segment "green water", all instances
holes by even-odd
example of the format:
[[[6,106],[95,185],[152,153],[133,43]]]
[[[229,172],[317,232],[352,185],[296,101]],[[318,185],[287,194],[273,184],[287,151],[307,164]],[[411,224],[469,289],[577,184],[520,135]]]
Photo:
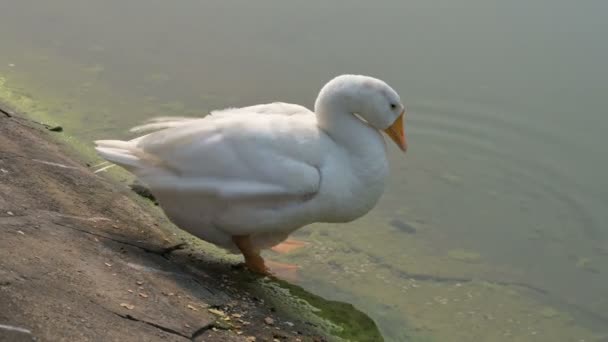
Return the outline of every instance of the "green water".
[[[313,245],[286,258],[303,266],[299,286],[324,298],[353,304],[374,319],[388,341],[403,341],[414,335],[442,341],[600,341],[608,337],[608,187],[604,178],[608,171],[605,133],[608,123],[605,100],[608,89],[608,24],[604,18],[608,5],[605,1],[519,0],[498,3],[478,0],[342,1],[265,1],[58,0],[51,2],[22,0],[0,3],[0,101],[9,101],[36,116],[61,123],[67,136],[86,143],[98,138],[126,138],[128,128],[147,118],[160,115],[202,115],[212,109],[282,100],[311,106],[320,87],[332,76],[342,73],[366,73],[384,79],[397,89],[408,107],[407,131],[411,145],[406,158],[391,148],[391,180],[380,206],[362,220],[346,225],[317,225],[305,228],[298,234]]]

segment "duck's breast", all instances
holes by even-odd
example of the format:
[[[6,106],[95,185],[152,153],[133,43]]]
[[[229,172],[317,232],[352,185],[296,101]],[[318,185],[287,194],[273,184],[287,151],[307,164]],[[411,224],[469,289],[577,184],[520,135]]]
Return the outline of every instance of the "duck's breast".
[[[376,130],[365,150],[354,153],[339,147],[332,153],[328,153],[326,161],[321,170],[322,177],[321,190],[319,194],[319,205],[324,206],[324,222],[348,222],[360,217],[369,212],[377,203],[384,191],[386,179],[389,173],[385,142]]]

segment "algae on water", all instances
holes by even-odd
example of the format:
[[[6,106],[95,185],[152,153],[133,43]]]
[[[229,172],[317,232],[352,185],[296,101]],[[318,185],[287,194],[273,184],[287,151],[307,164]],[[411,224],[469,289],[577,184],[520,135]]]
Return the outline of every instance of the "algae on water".
[[[448,251],[448,256],[452,259],[459,261],[470,263],[476,263],[480,261],[481,260],[481,256],[477,253],[475,252],[462,249],[454,249]]]

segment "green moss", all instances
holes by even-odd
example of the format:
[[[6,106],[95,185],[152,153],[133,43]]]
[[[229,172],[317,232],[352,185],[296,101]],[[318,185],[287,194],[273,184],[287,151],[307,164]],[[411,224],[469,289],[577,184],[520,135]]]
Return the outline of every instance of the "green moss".
[[[313,322],[327,334],[333,336],[349,341],[385,341],[374,321],[357,309],[351,304],[335,301],[329,301],[305,291],[300,287],[286,283],[266,282],[264,289],[269,292],[267,296],[281,310],[289,312],[291,314],[300,314],[305,313],[305,319]],[[285,301],[284,299],[292,297],[295,301]],[[282,296],[276,296],[277,293],[282,293]],[[282,301],[277,298],[283,298]]]
[[[303,321],[313,325],[320,334],[328,336],[330,341],[359,341],[380,342],[385,340],[375,321],[352,304],[339,301],[328,300],[309,292],[298,286],[281,281],[264,279],[248,289],[253,293],[260,296],[271,303],[279,312],[283,312],[291,316],[300,317]],[[385,318],[400,326],[399,336],[392,336],[388,341],[427,342],[435,341],[427,334],[418,334],[403,324],[403,317],[397,313],[393,316]],[[340,290],[336,288],[334,292],[338,293]]]
[[[540,310],[540,315],[543,317],[548,319],[557,317],[559,314],[559,312],[553,308],[551,307],[545,307]]]
[[[52,127],[62,126],[50,113],[48,107],[37,101],[34,101],[29,95],[22,92],[15,88],[11,88],[7,83],[7,79],[0,76],[0,102],[9,106],[16,111],[20,113],[27,113],[28,117],[38,122],[43,123]],[[80,141],[75,139],[71,136],[63,133],[59,133],[54,136],[61,142],[68,144],[87,162],[91,162],[97,159],[91,146],[86,145]]]

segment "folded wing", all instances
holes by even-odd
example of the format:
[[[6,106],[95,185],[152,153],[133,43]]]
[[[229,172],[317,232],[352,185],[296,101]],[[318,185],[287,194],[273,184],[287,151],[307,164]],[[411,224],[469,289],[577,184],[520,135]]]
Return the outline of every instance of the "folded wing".
[[[130,141],[97,141],[97,149],[104,158],[127,168],[154,190],[190,192],[234,200],[279,197],[311,197],[319,190],[320,174],[318,168],[322,155],[318,143],[315,116],[302,106],[278,103],[214,112],[203,119],[185,118],[161,118],[139,127],[138,131],[160,130]]]

